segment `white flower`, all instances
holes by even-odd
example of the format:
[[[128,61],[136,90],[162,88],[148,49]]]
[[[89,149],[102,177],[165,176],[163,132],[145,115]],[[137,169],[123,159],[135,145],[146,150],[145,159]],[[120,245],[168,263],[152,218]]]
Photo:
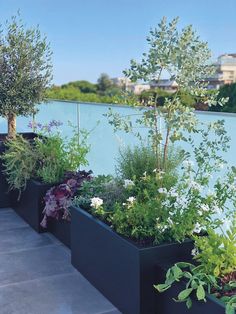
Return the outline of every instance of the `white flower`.
[[[153,171],[155,174],[157,171],[156,167]]]
[[[194,233],[200,233],[202,228],[201,227],[199,223],[197,222],[194,227],[193,232]]]
[[[173,188],[172,187],[169,191],[169,195],[172,197],[178,197],[178,195],[177,191]]]
[[[206,212],[210,211],[210,209],[208,205],[206,204],[201,204],[200,209],[201,207],[201,210]]]
[[[194,164],[194,162],[190,160],[184,160],[182,164],[185,169],[189,169],[193,168]]]
[[[192,180],[188,180],[188,183],[189,187],[197,191],[201,191],[202,190],[202,186],[198,183],[197,182]]]
[[[167,194],[167,189],[165,188],[159,188],[158,191],[160,194]]]
[[[199,253],[198,249],[196,248],[195,248],[191,251],[191,255],[194,256],[198,255]]]
[[[169,217],[168,216],[167,222],[171,225],[173,225],[173,222],[171,218]]]
[[[91,200],[91,202],[90,206],[93,208],[98,209],[99,207],[103,205],[103,200],[101,198],[97,197],[93,197]]]
[[[131,204],[133,204],[136,199],[136,198],[132,196],[128,198],[127,201]]]
[[[124,181],[124,185],[122,185],[126,188],[130,187],[135,185],[133,181],[128,179],[125,179]]]

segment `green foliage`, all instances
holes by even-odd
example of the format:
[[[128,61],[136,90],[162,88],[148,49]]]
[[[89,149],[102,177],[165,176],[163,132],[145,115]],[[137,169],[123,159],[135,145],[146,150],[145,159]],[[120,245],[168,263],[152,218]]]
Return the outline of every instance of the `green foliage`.
[[[99,78],[98,77],[97,84],[98,90],[102,93],[106,92],[107,90],[111,88],[113,84],[111,80],[107,74],[106,73],[102,73]]]
[[[144,176],[144,174],[148,175],[152,175],[155,171],[156,167],[156,155],[152,148],[148,146],[144,145],[130,147],[129,146],[119,150],[119,155],[117,161],[116,171],[118,175],[124,179],[139,179]],[[178,167],[183,159],[182,151],[175,149],[171,147],[168,153],[167,165],[166,166],[168,172]]]
[[[181,262],[176,264],[167,271],[165,282],[154,286],[159,292],[163,292],[169,289],[175,282],[179,282],[181,279],[185,279],[186,288],[178,294],[176,301],[179,302],[185,302],[187,307],[190,308],[192,304],[191,298],[195,295],[198,301],[206,301],[206,297],[207,293],[210,293],[221,299],[226,305],[226,314],[234,313],[236,306],[236,298],[235,294],[236,280],[236,224],[234,219],[233,221],[226,231],[227,232],[220,234],[208,229],[208,236],[202,237],[195,237],[195,248],[193,251],[194,258],[198,263],[197,267],[196,265]]]
[[[55,86],[47,90],[47,98],[52,99],[66,100],[75,101],[87,102],[102,103],[107,103],[111,104],[114,103],[118,103],[120,102],[119,97],[119,95],[112,95],[114,94],[108,95],[101,95],[97,93],[86,92],[86,93],[81,92],[80,89],[77,88],[73,86],[67,86],[63,87]]]
[[[6,31],[3,30],[1,25],[0,34],[1,32],[0,43],[0,115],[4,117],[11,115],[19,115],[28,116],[35,113],[35,105],[45,100],[45,91],[51,80],[52,76],[51,72],[52,68],[51,59],[51,52],[45,37],[43,39],[38,28],[31,28],[25,29],[25,27],[19,16],[13,16],[11,21],[6,23]]]
[[[196,245],[199,251],[195,258],[201,266],[202,271],[210,275],[217,277],[221,277],[232,272],[236,271],[236,227],[234,220],[229,230],[226,230],[224,234],[215,233],[213,230],[208,230],[208,237],[198,237],[195,239]]]
[[[110,124],[113,125],[115,131],[122,129],[126,132],[131,132],[142,140],[138,127],[148,129],[148,137],[153,148],[156,154],[156,168],[165,169],[168,152],[170,144],[179,141],[188,141],[188,138],[183,135],[187,132],[195,134],[198,122],[190,97],[198,97],[198,100],[209,105],[224,104],[226,100],[217,98],[218,94],[216,91],[209,94],[206,88],[206,84],[202,83],[202,78],[209,77],[213,74],[214,67],[209,66],[210,51],[206,43],[202,41],[190,25],[179,31],[177,26],[178,22],[178,17],[168,23],[164,17],[157,28],[151,30],[147,40],[149,47],[148,53],[144,53],[140,63],[133,60],[132,59],[130,69],[124,71],[125,75],[133,81],[141,80],[146,81],[154,81],[159,82],[163,71],[167,71],[170,75],[170,79],[174,81],[178,84],[178,91],[173,95],[164,95],[160,100],[161,106],[158,105],[158,92],[150,96],[151,99],[144,101],[145,109],[140,110],[140,115],[133,122],[129,116],[123,116],[111,110],[107,114]],[[164,132],[160,122],[160,121],[164,121]],[[138,101],[135,106],[140,106]]]
[[[223,97],[228,98],[228,101],[224,107],[218,105],[210,108],[211,111],[226,112],[236,113],[236,83],[232,83],[234,84],[227,84],[220,87],[219,92],[219,96],[217,97],[221,98]]]
[[[68,84],[64,84],[60,87],[63,88],[68,88],[73,87],[80,90],[82,94],[83,93],[96,93],[97,91],[97,85],[85,80],[81,80],[79,81],[69,82]]]
[[[30,179],[35,169],[37,158],[34,151],[32,150],[32,146],[30,142],[22,137],[21,135],[18,135],[13,139],[5,141],[6,151],[1,157],[5,169],[4,172],[6,174],[6,178],[9,185],[10,190],[16,189],[20,190],[24,190],[26,185],[27,180]]]
[[[16,189],[20,190],[24,189],[27,180],[31,178],[35,178],[45,183],[59,183],[63,178],[66,171],[77,171],[80,165],[86,165],[87,163],[86,156],[89,150],[89,147],[86,143],[87,135],[89,134],[83,132],[78,134],[74,127],[73,135],[70,139],[64,138],[59,132],[53,133],[47,124],[41,127],[41,131],[38,131],[38,136],[31,141],[26,140],[22,136],[18,136],[14,139],[8,140],[6,143],[6,150],[2,157],[6,175],[11,190]],[[34,126],[37,132],[37,125],[35,122]]]
[[[74,205],[80,206],[90,211],[91,199],[94,197],[100,197],[103,201],[103,207],[106,212],[112,212],[116,203],[116,202],[120,202],[125,201],[125,190],[120,180],[116,179],[109,175],[105,176],[106,175],[100,175],[93,178],[89,181],[85,181],[80,189],[79,188],[78,194],[73,201]]]

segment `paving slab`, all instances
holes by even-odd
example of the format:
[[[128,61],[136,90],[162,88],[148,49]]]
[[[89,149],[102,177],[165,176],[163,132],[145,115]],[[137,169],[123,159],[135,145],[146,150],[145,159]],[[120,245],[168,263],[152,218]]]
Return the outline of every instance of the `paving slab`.
[[[49,233],[38,234],[32,229],[11,209],[0,209],[0,314],[122,314],[72,266],[70,260],[70,250],[63,245]]]

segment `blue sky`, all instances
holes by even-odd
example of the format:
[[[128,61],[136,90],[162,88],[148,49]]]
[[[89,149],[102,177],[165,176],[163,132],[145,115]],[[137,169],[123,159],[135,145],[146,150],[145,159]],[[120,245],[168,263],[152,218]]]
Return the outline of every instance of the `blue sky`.
[[[0,23],[4,21],[20,9],[23,20],[30,26],[39,24],[40,28],[47,36],[53,50],[54,78],[54,83],[59,84],[70,81],[84,79],[95,82],[102,71],[108,74],[112,77],[121,76],[124,69],[128,67],[131,58],[139,59],[147,47],[145,41],[150,28],[155,26],[164,15],[170,18],[180,16],[180,28],[191,23],[204,41],[208,41],[214,57],[226,52],[236,52],[236,0],[145,0],[25,0],[0,0]]]

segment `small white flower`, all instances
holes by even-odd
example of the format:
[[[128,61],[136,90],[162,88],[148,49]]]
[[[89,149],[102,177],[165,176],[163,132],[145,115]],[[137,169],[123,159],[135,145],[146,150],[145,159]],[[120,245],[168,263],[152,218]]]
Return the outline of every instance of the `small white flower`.
[[[198,183],[197,182],[192,180],[188,180],[188,183],[189,187],[197,191],[201,191],[202,190],[202,186]]]
[[[136,198],[132,196],[128,198],[127,201],[131,204],[133,204],[136,199]]]
[[[201,206],[200,207],[202,211],[206,212],[210,211],[210,209],[208,205],[206,204],[201,204]]]
[[[193,168],[194,164],[194,162],[190,160],[184,160],[182,164],[185,169],[189,169]]]
[[[159,188],[158,191],[160,194],[167,194],[167,189],[165,188]]]
[[[156,167],[153,171],[155,174],[157,171]]]
[[[199,223],[197,222],[194,227],[193,232],[194,233],[200,233],[202,229]]]
[[[169,191],[169,195],[172,197],[178,197],[178,195],[177,191],[173,188],[172,187]]]
[[[103,205],[103,200],[101,198],[97,197],[93,197],[91,200],[91,202],[90,206],[93,208],[98,209],[99,207]]]
[[[124,185],[122,185],[126,188],[131,187],[135,185],[133,181],[128,179],[125,179],[124,181]]]
[[[194,256],[198,255],[199,253],[198,249],[196,248],[195,248],[191,251],[191,255]]]

